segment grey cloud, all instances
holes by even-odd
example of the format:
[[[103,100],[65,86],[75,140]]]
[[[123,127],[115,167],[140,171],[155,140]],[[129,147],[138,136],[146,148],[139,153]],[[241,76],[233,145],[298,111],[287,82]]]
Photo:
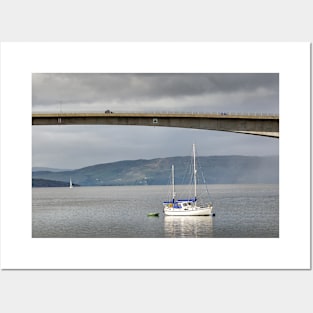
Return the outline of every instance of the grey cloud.
[[[91,103],[111,103],[147,102],[173,98],[180,100],[186,97],[193,97],[197,98],[222,94],[226,96],[230,94],[250,94],[255,93],[256,97],[262,91],[267,94],[270,94],[277,102],[278,86],[278,74],[262,74],[264,73],[250,74],[241,73],[235,74],[200,74],[195,74],[33,74],[33,107],[47,105],[55,105],[61,102],[70,104]]]

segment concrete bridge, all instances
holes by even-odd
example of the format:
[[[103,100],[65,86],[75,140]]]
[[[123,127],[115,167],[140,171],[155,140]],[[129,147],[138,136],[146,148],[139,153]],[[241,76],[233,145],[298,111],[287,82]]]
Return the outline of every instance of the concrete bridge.
[[[279,138],[279,115],[267,115],[259,114],[251,115],[228,113],[113,113],[107,110],[106,113],[32,113],[32,125],[136,125],[143,126],[166,127],[192,128],[197,129],[223,131],[240,133]]]

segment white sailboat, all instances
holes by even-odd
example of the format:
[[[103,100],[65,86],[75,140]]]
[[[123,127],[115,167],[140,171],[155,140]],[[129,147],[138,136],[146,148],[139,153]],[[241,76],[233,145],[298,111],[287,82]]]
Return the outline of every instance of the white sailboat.
[[[72,180],[70,176],[70,180],[69,187],[70,189],[73,188]]]
[[[172,200],[163,202],[163,211],[165,215],[178,216],[210,216],[210,215],[214,216],[212,203],[210,202],[204,205],[200,205],[196,202],[198,201],[197,196],[197,176],[196,161],[195,144],[193,144],[193,177],[194,187],[193,185],[194,193],[194,197],[190,198],[180,199],[176,199],[174,172],[174,165],[172,165]]]

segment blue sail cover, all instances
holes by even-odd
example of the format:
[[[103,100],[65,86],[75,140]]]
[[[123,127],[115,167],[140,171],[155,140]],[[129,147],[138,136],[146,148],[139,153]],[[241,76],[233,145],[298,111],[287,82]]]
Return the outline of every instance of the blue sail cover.
[[[163,202],[163,205],[168,205],[172,204],[173,208],[180,208],[182,207],[178,205],[183,202],[189,202],[194,203],[198,200],[196,198],[192,198],[190,199],[182,199],[174,200],[174,199],[171,201],[167,201]]]

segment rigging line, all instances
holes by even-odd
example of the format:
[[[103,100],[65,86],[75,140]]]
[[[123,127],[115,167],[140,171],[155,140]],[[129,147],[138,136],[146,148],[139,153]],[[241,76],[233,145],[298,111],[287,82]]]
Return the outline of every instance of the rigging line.
[[[210,200],[212,199],[208,189],[207,183],[204,175],[204,172],[201,165],[200,158],[199,156],[196,161],[197,161],[197,166],[199,169],[200,170],[203,182],[203,183],[205,186],[206,191],[209,199]],[[198,150],[196,146],[196,153],[198,156]]]
[[[211,194],[209,192],[206,180],[205,179],[203,171],[200,162],[198,165],[201,171],[202,177],[205,187],[205,188],[210,200],[211,200]]]
[[[192,158],[188,157],[188,160],[186,162],[184,180],[184,182],[186,177],[186,184],[184,186],[184,194],[185,194],[190,198],[192,194],[192,189],[191,191],[190,187],[193,183],[192,176]],[[189,178],[187,182],[187,177]]]
[[[182,181],[182,185],[185,185],[186,175],[187,177],[188,170],[186,170],[185,169],[184,174]],[[185,165],[185,163],[188,163],[184,161],[183,160],[183,165]],[[188,166],[186,166],[186,169],[188,169]]]
[[[172,190],[171,192],[172,188],[171,181],[172,180],[171,175],[171,170],[170,173],[168,177],[168,182],[167,187],[168,193],[167,195],[168,201],[171,199],[172,195]]]
[[[191,177],[192,171],[191,173],[192,167],[191,168],[192,163],[192,159],[189,157],[184,157],[184,159],[182,163],[182,167],[184,170],[179,171],[184,173],[183,179],[181,181],[181,185],[179,189],[181,194],[189,195],[191,196],[190,186],[192,183],[192,175]],[[177,192],[179,191],[177,190],[176,190]],[[180,197],[178,196],[177,196],[178,198]],[[188,176],[188,180],[187,178]]]

